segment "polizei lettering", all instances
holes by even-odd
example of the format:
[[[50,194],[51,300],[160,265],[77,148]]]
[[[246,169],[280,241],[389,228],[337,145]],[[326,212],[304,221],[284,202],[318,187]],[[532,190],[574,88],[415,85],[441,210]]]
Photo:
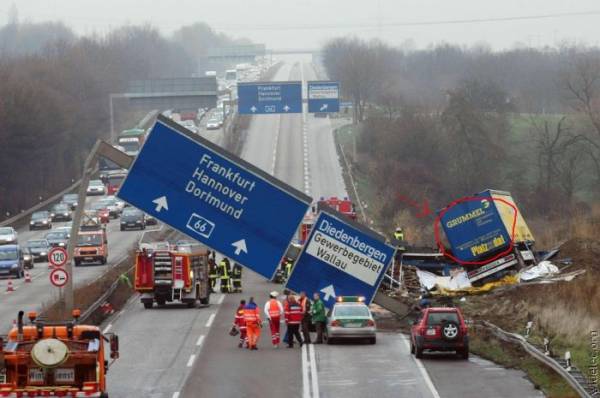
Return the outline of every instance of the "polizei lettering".
[[[255,182],[244,177],[237,171],[232,170],[232,168],[221,165],[214,161],[209,154],[203,154],[190,179],[185,186],[185,191],[191,194],[200,200],[239,220],[244,211],[244,205],[248,200],[247,194],[253,191],[255,187]]]

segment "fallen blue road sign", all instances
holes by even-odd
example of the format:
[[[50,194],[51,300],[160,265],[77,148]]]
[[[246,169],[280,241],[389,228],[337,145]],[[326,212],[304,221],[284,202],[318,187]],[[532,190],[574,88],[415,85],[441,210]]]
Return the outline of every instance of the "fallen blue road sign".
[[[323,81],[319,82],[315,81],[309,81],[307,86],[308,104],[308,113],[322,113],[339,112],[340,108],[339,92],[340,88],[339,82],[327,81]]]
[[[237,87],[238,101],[238,114],[263,114],[302,113],[302,82],[255,82],[253,83],[238,83]]]
[[[199,136],[191,133],[161,115],[149,135],[120,189],[117,196],[181,232],[268,278],[273,276],[311,201],[310,197],[274,178],[261,170]]]
[[[319,292],[327,307],[333,306],[337,296],[364,296],[367,304],[371,303],[376,292],[393,257],[395,249],[384,242],[383,238],[374,232],[356,223],[346,219],[342,214],[329,210],[323,210],[319,214],[308,239],[292,271],[286,287],[295,292],[304,291],[311,295],[315,292]]]

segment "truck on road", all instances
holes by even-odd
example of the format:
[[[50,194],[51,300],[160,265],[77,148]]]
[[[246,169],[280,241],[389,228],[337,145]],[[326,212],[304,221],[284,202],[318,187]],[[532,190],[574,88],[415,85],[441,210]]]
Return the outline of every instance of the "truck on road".
[[[135,156],[138,154],[145,139],[146,133],[144,129],[139,129],[135,128],[133,129],[125,130],[120,133],[117,139],[117,144],[125,149],[124,150],[128,155]]]
[[[155,301],[160,307],[169,302],[176,302],[183,303],[192,308],[199,302],[204,305],[208,305],[210,294],[209,267],[208,263],[209,257],[209,252],[207,248],[201,245],[187,245],[179,248],[146,246],[137,251],[135,263],[134,289],[140,293],[140,299],[146,309],[152,308]]]
[[[449,254],[458,262],[466,268],[470,282],[482,281],[493,274],[513,268],[520,268],[536,262],[532,249],[535,242],[534,238],[522,215],[509,192],[488,189],[472,197],[457,201],[451,205],[439,211],[440,223],[450,246]]]
[[[74,321],[46,323],[38,319],[35,312],[28,313],[31,325],[24,325],[24,311],[19,312],[16,326],[5,336],[0,336],[0,397],[85,397],[108,398],[106,375],[108,368],[119,356],[118,336],[114,334],[104,334],[98,326],[78,324],[79,310],[73,310]],[[110,349],[109,356],[105,351],[107,343]],[[108,358],[113,359],[109,364]]]

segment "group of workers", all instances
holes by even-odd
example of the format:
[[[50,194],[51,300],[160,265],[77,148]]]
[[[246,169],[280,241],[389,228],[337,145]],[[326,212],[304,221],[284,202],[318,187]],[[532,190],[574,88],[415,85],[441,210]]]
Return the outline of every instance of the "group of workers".
[[[281,335],[280,328],[283,320],[287,326],[283,341],[289,349],[294,347],[294,339],[301,346],[305,344],[311,344],[310,328],[313,323],[317,334],[314,344],[322,344],[324,331],[327,318],[325,306],[318,293],[314,293],[312,303],[303,291],[298,298],[285,289],[284,293],[285,297],[282,301],[278,300],[278,292],[272,291],[267,302],[265,303],[263,311],[265,318],[269,325],[271,336],[271,342],[274,348],[278,348],[281,342]],[[237,308],[233,327],[239,330],[239,348],[245,347],[251,350],[258,350],[257,346],[263,324],[261,313],[252,296],[248,301],[242,300]]]
[[[220,280],[220,293],[242,293],[242,266],[235,262],[232,268],[229,258],[224,257],[217,266],[214,254],[212,257],[209,257],[209,276],[211,292],[215,292],[217,280]]]

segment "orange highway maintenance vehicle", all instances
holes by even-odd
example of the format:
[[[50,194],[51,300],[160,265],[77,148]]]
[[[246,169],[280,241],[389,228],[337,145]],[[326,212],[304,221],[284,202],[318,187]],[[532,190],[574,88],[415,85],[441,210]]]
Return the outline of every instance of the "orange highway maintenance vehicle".
[[[105,344],[109,343],[111,364],[119,357],[118,346],[118,337],[114,334],[105,334],[96,326],[78,324],[79,310],[73,310],[73,321],[55,323],[38,320],[35,311],[28,314],[31,324],[25,326],[23,322],[24,311],[19,311],[17,324],[7,335],[0,337],[0,397],[16,398],[21,397],[85,397],[108,398],[106,382],[106,374],[110,365],[105,353]]]
[[[199,245],[187,245],[179,247],[157,248],[146,246],[137,251],[135,263],[134,289],[140,293],[140,299],[146,309],[152,308],[154,301],[161,307],[168,302],[181,302],[192,308],[199,302],[204,305],[209,305],[210,290],[209,271],[209,252],[206,246]]]

